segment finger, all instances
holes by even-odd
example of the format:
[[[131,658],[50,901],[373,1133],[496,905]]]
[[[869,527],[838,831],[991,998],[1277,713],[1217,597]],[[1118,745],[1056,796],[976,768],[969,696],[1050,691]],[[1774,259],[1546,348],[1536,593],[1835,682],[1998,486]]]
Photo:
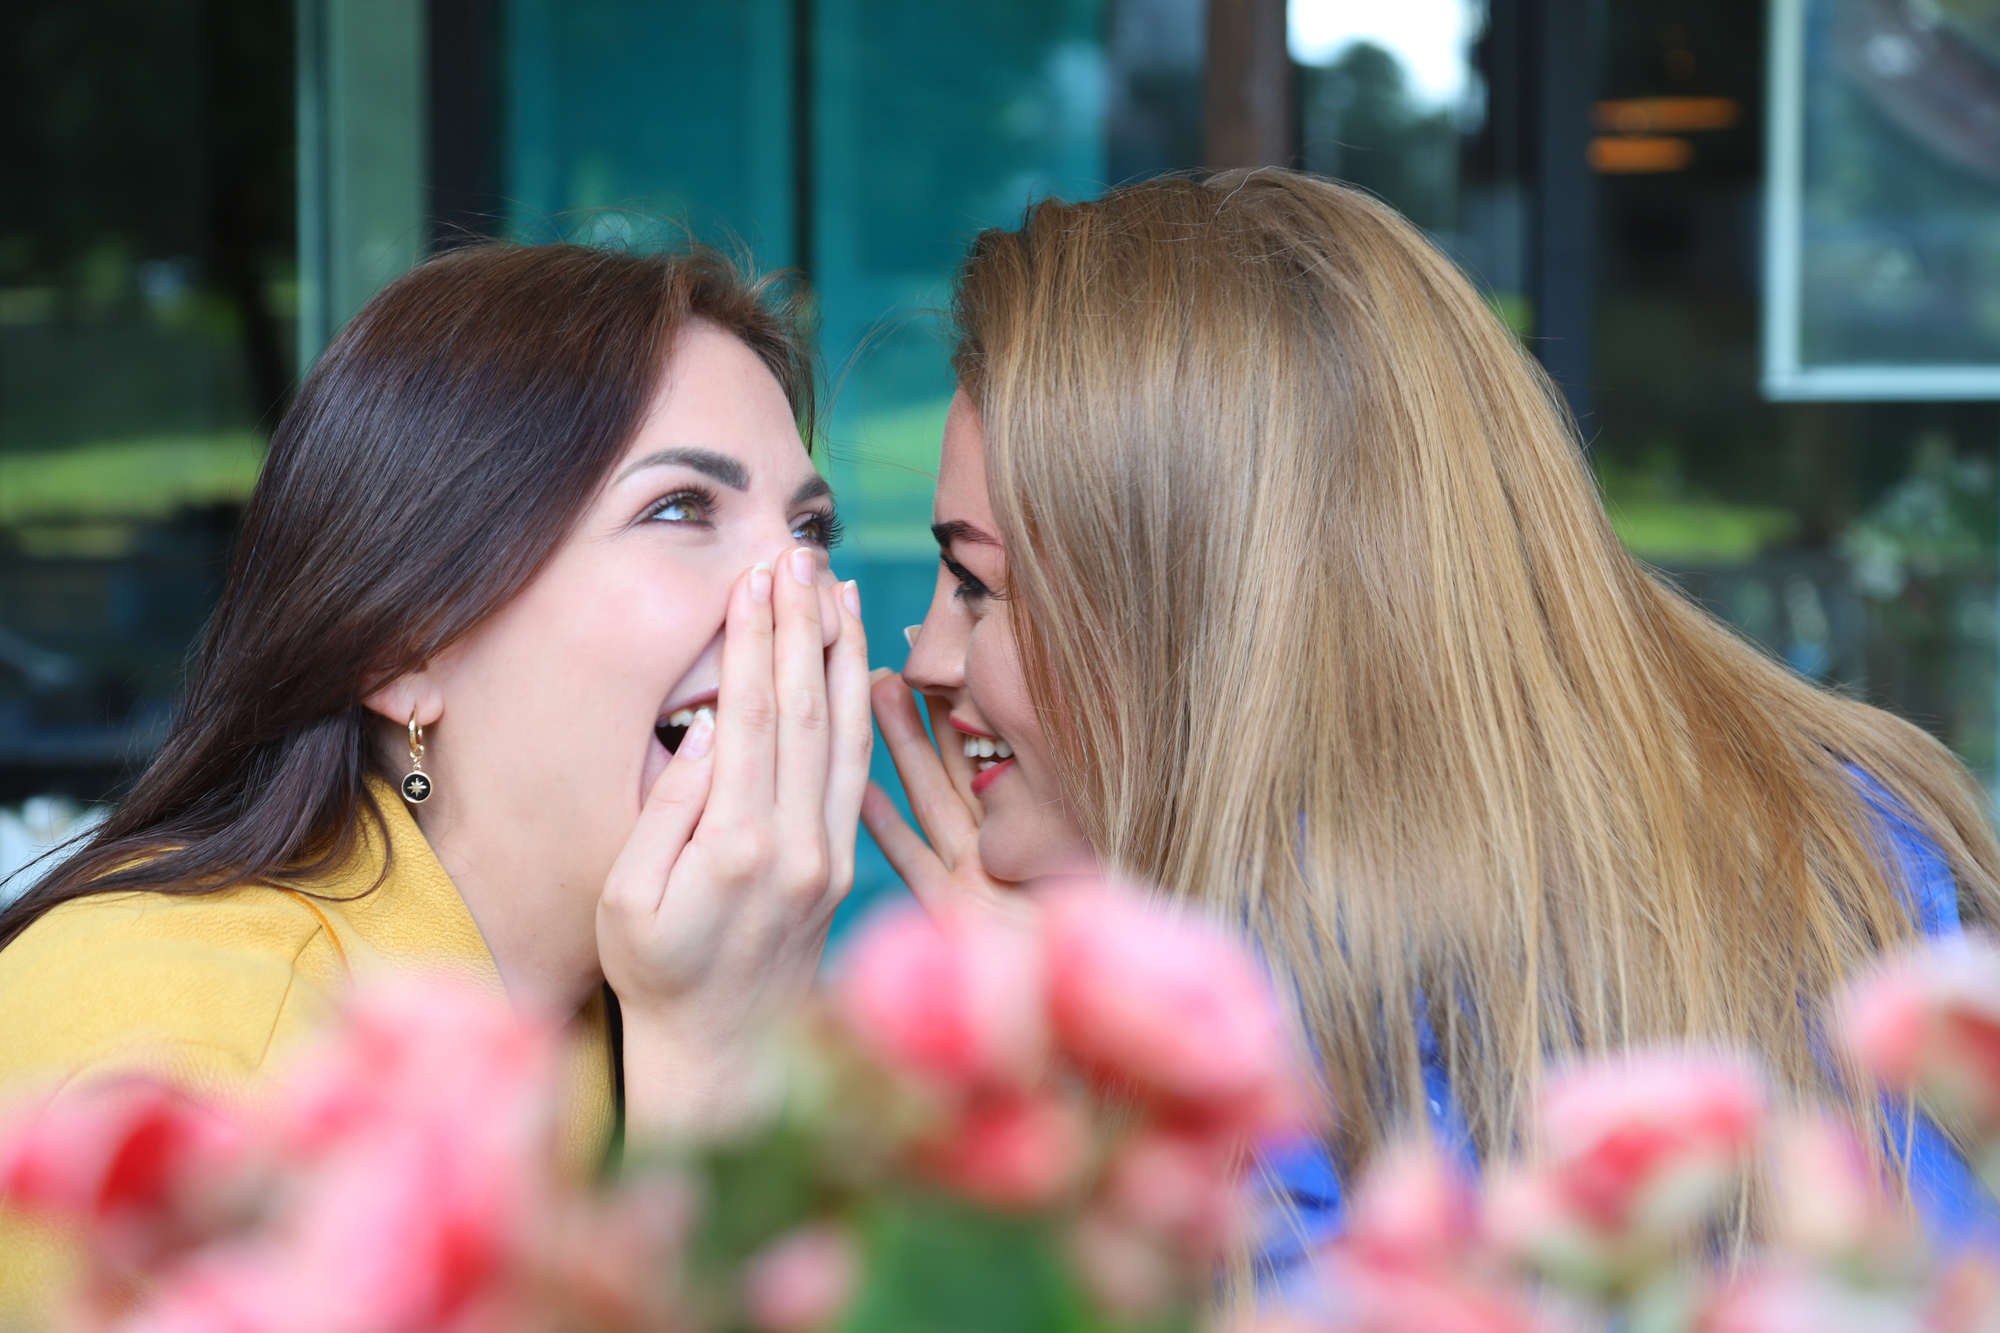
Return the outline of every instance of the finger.
[[[815,829],[824,821],[830,722],[817,555],[808,547],[798,547],[781,558],[774,576],[773,604],[775,616],[773,662],[778,696],[777,804],[793,821],[786,831]]]
[[[719,677],[716,725],[715,794],[709,815],[721,828],[769,826],[774,807],[778,713],[772,662],[773,642],[772,592],[775,572],[771,562],[760,562],[739,579],[729,602]]]
[[[873,738],[866,639],[861,620],[859,586],[851,582],[839,585],[836,606],[841,619],[836,643],[828,654],[826,687],[832,721],[825,813],[833,881],[843,892],[852,879],[857,820],[867,785]]]
[[[703,814],[712,783],[715,724],[706,716],[699,716],[688,729],[676,754],[653,784],[633,830],[607,878],[603,896],[606,906],[644,920],[659,912],[671,872]]]
[[[951,897],[948,869],[932,848],[906,822],[893,801],[878,784],[868,783],[861,808],[861,818],[894,871],[927,910],[939,910]]]
[[[836,579],[830,570],[821,570],[818,581],[823,647],[830,649],[839,639],[844,623],[840,607],[840,600],[846,585]]]
[[[950,865],[956,848],[977,836],[977,819],[950,779],[919,718],[912,693],[894,673],[884,670],[874,674],[872,692],[875,716],[905,790],[924,834]]]

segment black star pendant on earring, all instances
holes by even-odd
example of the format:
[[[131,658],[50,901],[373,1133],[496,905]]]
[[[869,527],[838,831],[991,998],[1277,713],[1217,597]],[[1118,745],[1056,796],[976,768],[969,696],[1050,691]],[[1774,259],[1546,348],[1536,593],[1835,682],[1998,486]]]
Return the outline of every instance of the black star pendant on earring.
[[[425,750],[422,727],[417,723],[414,711],[409,723],[409,746],[412,770],[401,779],[400,790],[405,800],[412,804],[421,804],[430,798],[434,788],[432,779],[422,771],[422,761]]]

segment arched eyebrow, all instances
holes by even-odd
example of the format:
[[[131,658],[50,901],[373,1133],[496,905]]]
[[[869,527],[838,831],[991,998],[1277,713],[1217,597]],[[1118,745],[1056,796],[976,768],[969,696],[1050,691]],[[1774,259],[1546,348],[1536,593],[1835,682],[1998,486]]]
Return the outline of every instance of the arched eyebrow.
[[[1001,544],[996,538],[977,527],[960,519],[932,525],[931,531],[940,548],[948,550],[953,543],[959,541],[975,544],[997,546]]]
[[[749,472],[740,461],[725,454],[703,448],[673,448],[654,452],[641,458],[622,470],[615,480],[620,482],[638,471],[657,466],[680,465],[693,469],[736,491],[747,491],[751,485]]]
[[[830,484],[820,475],[814,474],[811,478],[801,483],[792,496],[789,502],[789,507],[795,507],[825,496],[829,496],[833,493]]]

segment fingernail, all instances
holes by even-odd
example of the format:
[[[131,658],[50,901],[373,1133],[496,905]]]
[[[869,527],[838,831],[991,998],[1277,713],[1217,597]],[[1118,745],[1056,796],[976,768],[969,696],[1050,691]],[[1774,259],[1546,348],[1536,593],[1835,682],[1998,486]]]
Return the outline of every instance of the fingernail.
[[[754,601],[767,602],[771,599],[772,577],[772,562],[764,561],[753,566],[750,581],[750,593]]]
[[[861,601],[858,589],[858,581],[850,580],[842,585],[842,600],[849,613],[859,619],[861,613]]]
[[[919,634],[922,628],[921,624],[905,626],[902,632],[908,645],[914,649]]]
[[[802,585],[811,586],[816,572],[816,562],[811,551],[805,548],[798,548],[791,553],[789,559],[790,571],[795,581]]]
[[[713,713],[706,709],[698,710],[675,753],[675,758],[699,759],[707,755],[711,747],[715,729]]]

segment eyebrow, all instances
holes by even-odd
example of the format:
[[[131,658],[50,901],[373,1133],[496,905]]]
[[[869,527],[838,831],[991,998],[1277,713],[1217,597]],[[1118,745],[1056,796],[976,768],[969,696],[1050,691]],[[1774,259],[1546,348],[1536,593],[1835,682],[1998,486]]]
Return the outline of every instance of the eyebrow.
[[[1001,544],[996,538],[971,524],[959,519],[932,525],[931,530],[933,537],[941,548],[947,549],[955,542],[997,546]]]
[[[702,448],[672,448],[651,453],[623,469],[615,480],[620,482],[636,472],[655,466],[679,465],[693,469],[736,491],[747,491],[750,486],[750,474],[742,463],[728,455]]]
[[[832,495],[832,487],[821,475],[814,474],[811,478],[803,482],[794,492],[789,502],[792,508],[815,499]]]

